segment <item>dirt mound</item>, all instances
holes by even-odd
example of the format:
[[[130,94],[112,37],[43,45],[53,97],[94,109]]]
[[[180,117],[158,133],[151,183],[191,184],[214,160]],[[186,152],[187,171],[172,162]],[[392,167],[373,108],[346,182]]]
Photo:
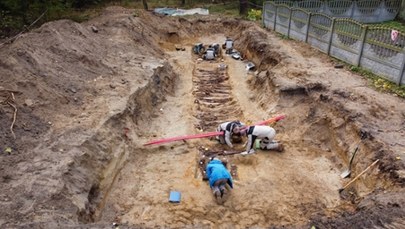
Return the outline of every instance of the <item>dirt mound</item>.
[[[16,41],[0,49],[0,101],[1,134],[0,177],[0,226],[5,228],[22,227],[109,227],[113,221],[139,227],[263,227],[400,227],[404,225],[404,145],[404,101],[391,95],[379,93],[368,87],[365,80],[343,69],[333,69],[333,62],[323,55],[302,44],[282,39],[252,23],[240,20],[206,16],[192,16],[185,18],[168,17],[138,10],[110,7],[99,17],[81,24],[66,20],[51,22],[34,31],[25,34]],[[282,140],[287,149],[282,154],[262,152],[246,157],[236,155],[228,158],[237,182],[230,198],[224,205],[216,205],[208,186],[201,178],[198,165],[200,148],[216,149],[217,143],[208,139],[146,148],[142,144],[149,140],[214,130],[217,125],[228,118],[237,119],[251,123],[279,113],[287,114],[287,119],[275,125],[278,140]],[[228,36],[234,38],[236,47],[245,59],[256,63],[257,72],[246,72],[245,62],[234,60],[228,56],[209,62],[201,62],[190,50],[195,42],[221,43]],[[357,175],[373,161],[379,159],[378,169],[373,170],[340,196],[337,190],[347,183],[339,178],[340,172],[344,170],[357,143],[362,144],[351,173]],[[167,193],[174,189],[182,190],[183,199],[180,205],[167,204]],[[186,51],[176,51],[176,45],[186,46]],[[242,144],[235,144],[238,150],[243,148]]]
[[[394,132],[403,136],[404,116],[404,110],[395,105],[404,101],[393,96],[376,92],[372,89],[365,86],[364,80],[350,74],[338,72],[333,69],[333,62],[324,57],[323,66],[314,66],[311,62],[315,59],[308,54],[326,56],[300,44],[300,52],[288,46],[264,43],[263,40],[270,39],[275,36],[261,32],[247,30],[240,34],[255,34],[252,39],[246,38],[239,46],[242,51],[249,53],[249,57],[263,64],[263,60],[266,67],[257,73],[256,77],[249,80],[252,90],[256,91],[255,98],[264,109],[281,110],[289,114],[289,118],[295,125],[285,122],[280,123],[279,129],[288,133],[297,132],[297,128],[303,130],[299,138],[327,152],[338,150],[326,157],[338,164],[339,156],[349,161],[350,155],[349,145],[360,141],[364,149],[355,170],[359,172],[370,164],[373,160],[380,159],[379,169],[381,173],[375,178],[368,178],[365,186],[381,184],[385,186],[391,182],[403,188],[405,183],[403,158],[401,157],[404,145],[403,141],[392,135]],[[377,189],[368,195],[364,196],[365,187],[357,186],[357,190],[351,188],[349,196],[341,196],[357,206],[356,208],[343,205],[337,212],[331,215],[324,213],[312,216],[312,224],[322,228],[361,227],[400,227],[404,225],[403,217],[404,213],[404,200],[396,190],[391,193]],[[271,107],[274,102],[278,103],[277,107]],[[290,134],[289,142],[295,141]],[[287,52],[291,56],[280,55]],[[365,135],[367,140],[360,140]],[[285,44],[285,40],[278,43]],[[269,97],[269,93],[274,95]]]
[[[164,63],[163,54],[158,44],[157,36],[151,37],[150,27],[141,19],[128,14],[114,14],[81,24],[66,20],[51,22],[32,32],[26,34],[11,45],[3,47],[0,53],[0,69],[3,84],[1,90],[2,101],[13,95],[15,99],[13,103],[18,109],[15,124],[13,128],[16,138],[11,135],[10,127],[13,119],[14,109],[5,103],[0,109],[3,131],[1,139],[2,152],[7,148],[11,149],[10,153],[2,154],[1,166],[3,184],[1,188],[5,209],[1,213],[1,224],[12,225],[16,222],[30,222],[34,225],[41,222],[46,224],[55,225],[59,222],[89,221],[91,217],[92,200],[98,196],[100,175],[111,155],[101,154],[107,150],[108,154],[117,151],[102,148],[104,134],[112,125],[111,132],[116,131],[107,141],[111,143],[115,142],[113,135],[122,142],[124,129],[116,128],[112,123],[117,122],[116,115],[125,113],[128,106],[134,108],[132,117],[135,121],[140,118],[135,113],[147,114],[140,98],[152,99],[152,106],[162,102],[162,96],[158,95],[172,90],[175,77]],[[97,26],[98,32],[94,33],[90,26]],[[150,92],[151,84],[158,87]],[[143,91],[147,91],[145,95],[137,96]],[[160,34],[154,30],[153,34]]]

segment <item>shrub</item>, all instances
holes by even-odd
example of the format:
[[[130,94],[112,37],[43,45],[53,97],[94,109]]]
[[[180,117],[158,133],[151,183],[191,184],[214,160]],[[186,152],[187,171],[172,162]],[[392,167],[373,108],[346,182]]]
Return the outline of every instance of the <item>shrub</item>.
[[[262,16],[262,10],[250,9],[248,13],[248,17],[247,15],[248,20],[255,21],[261,20]]]

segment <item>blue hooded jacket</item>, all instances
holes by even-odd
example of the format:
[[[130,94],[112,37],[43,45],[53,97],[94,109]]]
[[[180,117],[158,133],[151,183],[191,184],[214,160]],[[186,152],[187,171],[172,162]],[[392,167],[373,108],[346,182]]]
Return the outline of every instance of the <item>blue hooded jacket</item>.
[[[207,166],[206,169],[206,174],[209,180],[210,187],[213,187],[214,184],[217,180],[222,179],[228,179],[228,183],[231,188],[233,188],[233,184],[231,175],[229,172],[220,160],[219,160],[213,159],[215,160],[210,161]]]

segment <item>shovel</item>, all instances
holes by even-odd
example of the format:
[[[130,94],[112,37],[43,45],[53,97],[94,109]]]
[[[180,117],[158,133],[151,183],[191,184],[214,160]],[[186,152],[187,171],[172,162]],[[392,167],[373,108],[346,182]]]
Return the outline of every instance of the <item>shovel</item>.
[[[359,144],[358,144],[355,149],[350,160],[349,164],[349,168],[343,172],[342,173],[340,176],[342,177],[340,178],[346,178],[350,177],[351,171],[351,166],[354,158],[359,148]]]
[[[343,191],[350,185],[358,179],[373,166],[379,162],[379,159],[378,159],[375,161],[364,170],[348,183],[343,187],[344,188],[339,189],[339,193],[343,193],[341,192]]]

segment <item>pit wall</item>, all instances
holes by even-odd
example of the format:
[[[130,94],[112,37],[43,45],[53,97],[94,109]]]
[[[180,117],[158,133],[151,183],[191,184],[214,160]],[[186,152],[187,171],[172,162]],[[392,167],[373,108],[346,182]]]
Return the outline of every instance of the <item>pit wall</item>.
[[[256,91],[257,95],[254,100],[258,102],[260,107],[266,110],[275,107],[277,111],[282,113],[287,114],[286,122],[280,122],[275,125],[275,129],[283,136],[281,140],[286,139],[287,149],[289,144],[301,144],[304,146],[318,148],[311,153],[317,153],[319,157],[325,157],[329,160],[341,171],[346,171],[356,143],[361,142],[361,134],[364,133],[366,137],[361,143],[358,155],[361,155],[361,159],[356,158],[356,163],[352,166],[351,170],[353,174],[358,174],[368,166],[370,161],[374,161],[378,158],[383,158],[381,154],[385,155],[389,153],[382,151],[383,142],[373,138],[368,132],[369,128],[363,124],[353,116],[353,112],[347,109],[343,103],[331,96],[334,92],[328,91],[326,87],[317,84],[297,85],[291,82],[287,82],[277,76],[270,70],[263,72],[251,80],[252,90]],[[355,198],[365,196],[373,191],[374,187],[389,187],[395,179],[381,179],[382,177],[391,178],[392,171],[387,171],[383,167],[387,165],[384,161],[380,167],[381,174],[375,172],[366,176],[356,184],[356,188],[351,190],[353,194],[348,198]],[[300,132],[300,137],[291,138],[288,133],[295,133]]]
[[[167,63],[157,68],[147,84],[130,96],[126,110],[111,117],[97,133],[81,145],[72,150],[74,157],[73,161],[66,170],[63,179],[65,186],[64,194],[70,198],[76,208],[77,216],[77,221],[84,223],[94,222],[99,217],[97,209],[102,209],[107,195],[117,176],[125,164],[126,159],[130,156],[141,143],[138,140],[137,133],[142,128],[138,123],[145,122],[145,126],[149,122],[150,118],[156,112],[156,106],[165,101],[165,97],[169,94],[174,93],[174,87],[178,77],[172,70],[171,66]]]
[[[405,84],[405,32],[399,31],[392,27],[371,26],[346,18],[333,18],[327,15],[319,13],[314,13],[301,9],[278,4],[271,2],[265,2],[263,8],[263,23],[264,27],[271,29],[293,39],[308,43],[313,47],[331,56],[355,66],[361,67],[385,78],[386,79],[399,85]]]
[[[312,136],[312,140],[306,145],[318,145],[325,151],[325,155],[342,171],[346,169],[353,151],[353,144],[360,141],[360,137],[362,133],[368,138],[363,141],[359,154],[363,154],[363,159],[353,167],[352,171],[361,171],[368,166],[368,161],[374,161],[381,154],[388,154],[383,150],[384,143],[370,135],[370,127],[364,126],[358,113],[348,109],[339,97],[339,91],[331,91],[321,83],[298,83],[293,79],[284,76],[288,75],[288,68],[288,58],[272,49],[271,44],[266,43],[266,33],[247,30],[242,32],[235,43],[236,48],[244,54],[258,66],[258,74],[247,79],[255,96],[253,100],[264,110],[274,110],[287,114],[289,123],[280,122],[276,124],[276,128],[282,133],[297,132],[297,127],[306,131],[301,133],[302,140],[307,136]],[[376,179],[379,174],[374,174],[366,177],[363,181],[363,185],[358,186],[357,191],[362,194],[369,193]],[[385,162],[380,164],[380,170],[385,172],[384,166],[386,166]],[[390,172],[380,175],[389,177],[395,173]],[[319,135],[323,139],[316,139]],[[389,184],[381,184],[385,187]]]

